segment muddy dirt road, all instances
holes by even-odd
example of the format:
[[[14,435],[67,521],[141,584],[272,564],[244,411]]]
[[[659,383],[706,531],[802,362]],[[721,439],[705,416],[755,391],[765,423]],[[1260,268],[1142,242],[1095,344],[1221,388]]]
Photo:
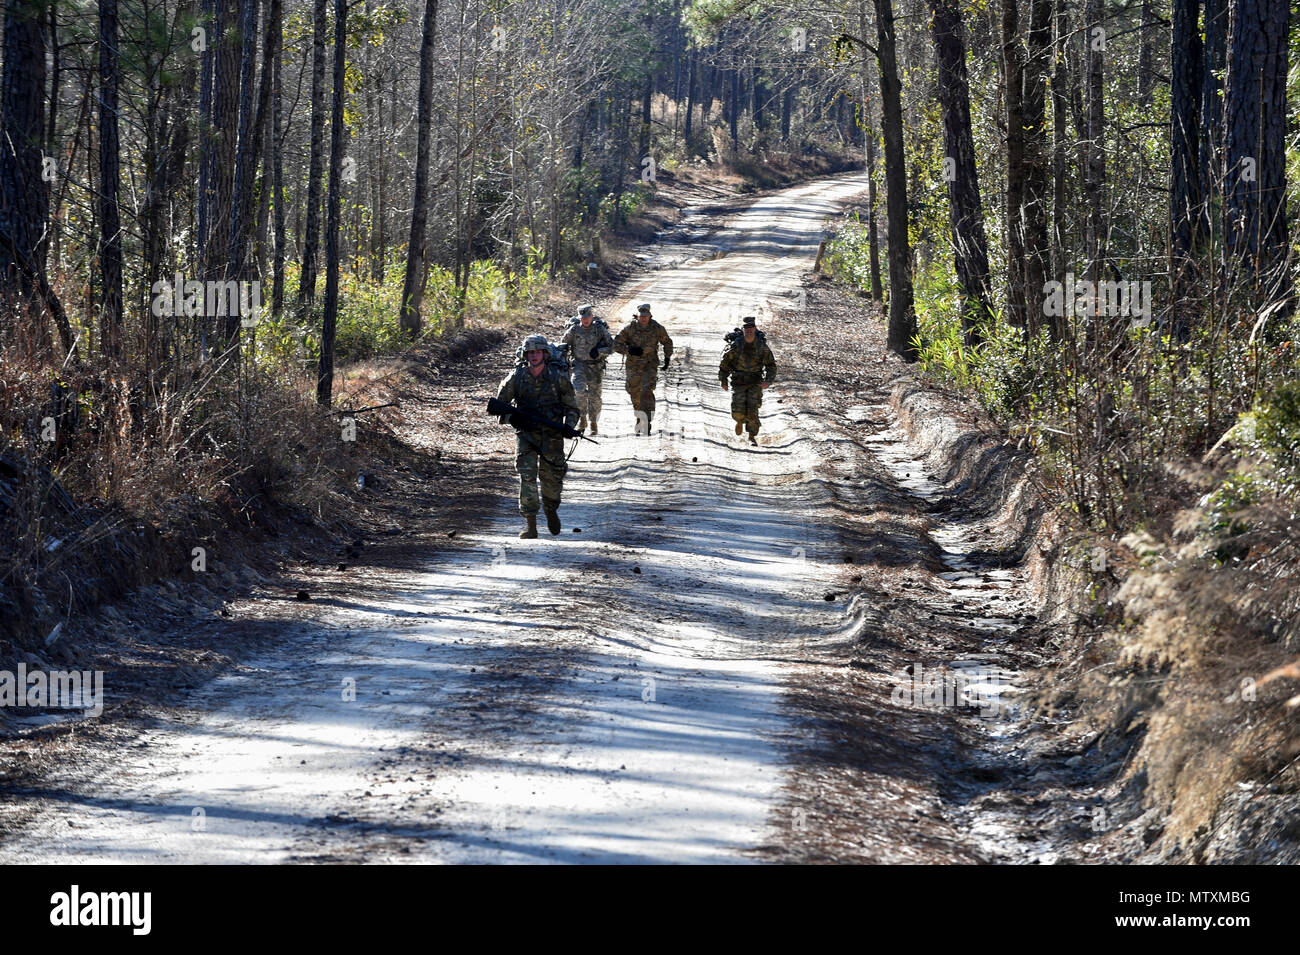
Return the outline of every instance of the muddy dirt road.
[[[878,396],[860,401],[853,430],[830,428],[778,384],[767,393],[759,448],[734,435],[728,395],[716,385],[723,333],[752,313],[763,323],[795,301],[830,215],[866,187],[862,177],[849,176],[798,186],[755,202],[704,243],[666,244],[658,265],[624,287],[608,317],[617,332],[639,301],[650,301],[677,345],[671,370],[661,374],[654,434],[637,437],[617,357],[607,373],[599,447],[583,443],[573,456],[558,537],[521,542],[515,501],[508,499],[424,569],[407,575],[385,600],[333,600],[318,623],[287,625],[276,650],[192,693],[178,710],[90,775],[73,766],[48,782],[33,822],[0,844],[0,861],[215,862],[354,861],[515,862],[740,862],[761,860],[806,826],[788,754],[809,732],[792,701],[806,698],[818,653],[861,625],[863,605],[827,595],[843,565],[826,467],[855,454],[874,460],[874,478],[922,509],[938,491]],[[976,541],[969,526],[938,524],[929,543],[935,605],[953,608],[977,592],[990,598],[964,613],[972,633],[997,635],[1021,609],[1016,573],[974,578],[962,554]],[[974,860],[988,857],[970,810],[934,810],[930,849],[902,855],[863,843],[865,857]],[[943,785],[936,779],[915,784],[932,809]],[[869,817],[877,792],[844,810]],[[839,496],[863,475],[841,468]],[[775,342],[778,361],[797,342]],[[958,668],[994,659],[971,654]]]

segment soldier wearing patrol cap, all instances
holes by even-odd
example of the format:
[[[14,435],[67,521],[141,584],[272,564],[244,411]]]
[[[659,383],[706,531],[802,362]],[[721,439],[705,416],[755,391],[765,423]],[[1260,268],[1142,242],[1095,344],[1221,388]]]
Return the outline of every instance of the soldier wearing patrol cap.
[[[614,350],[627,356],[626,369],[626,388],[631,398],[636,417],[636,433],[649,435],[655,408],[654,388],[657,382],[659,345],[664,348],[663,371],[668,369],[674,344],[663,326],[653,319],[650,304],[638,305],[637,315],[614,339]]]
[[[757,445],[756,436],[760,427],[759,411],[762,401],[762,393],[775,380],[776,366],[774,357],[763,332],[757,330],[755,317],[749,316],[742,319],[742,335],[729,336],[730,343],[720,363],[719,376],[723,389],[732,391],[731,411],[737,436],[747,429],[750,445]]]
[[[571,366],[571,380],[580,410],[578,430],[589,430],[592,435],[598,434],[598,420],[602,406],[601,392],[606,361],[614,349],[614,341],[606,323],[595,315],[595,305],[583,305],[576,318],[570,320],[562,338],[563,346],[569,350]]]

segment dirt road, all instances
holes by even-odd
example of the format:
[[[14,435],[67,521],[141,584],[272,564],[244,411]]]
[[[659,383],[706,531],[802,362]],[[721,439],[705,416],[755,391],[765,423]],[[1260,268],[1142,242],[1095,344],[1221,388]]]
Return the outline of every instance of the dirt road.
[[[624,287],[610,318],[617,331],[638,301],[650,301],[677,344],[672,369],[662,374],[654,435],[637,437],[617,358],[608,372],[599,447],[582,444],[573,456],[559,537],[520,541],[513,499],[423,570],[406,575],[384,600],[334,601],[323,623],[287,627],[275,651],[191,694],[181,715],[166,719],[88,779],[74,766],[50,782],[35,822],[0,846],[0,861],[216,862],[355,861],[520,862],[743,862],[789,840],[793,747],[817,748],[796,705],[817,652],[861,624],[863,606],[826,593],[844,564],[831,507],[862,475],[844,472],[836,489],[825,470],[850,444],[900,496],[921,506],[938,491],[879,398],[864,398],[854,412],[862,440],[830,427],[778,385],[767,392],[759,448],[734,435],[728,396],[715,380],[724,334],[749,313],[766,320],[795,302],[829,215],[866,185],[851,176],[796,187],[754,202],[708,242],[664,249],[677,264],[653,270]],[[937,526],[928,544],[939,604],[963,603],[975,590],[992,594],[968,620],[978,633],[1008,628],[1019,607],[1018,581],[973,577],[963,555],[980,538],[978,525]],[[956,850],[960,812],[942,820],[944,858],[981,858],[974,841]]]

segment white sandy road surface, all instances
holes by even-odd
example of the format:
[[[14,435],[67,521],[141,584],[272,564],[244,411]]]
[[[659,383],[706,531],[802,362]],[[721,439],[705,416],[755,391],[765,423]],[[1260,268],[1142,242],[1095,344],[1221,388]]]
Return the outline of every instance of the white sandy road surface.
[[[520,542],[514,501],[505,501],[477,533],[381,603],[336,605],[326,626],[288,625],[277,652],[190,695],[185,718],[162,722],[88,783],[71,766],[31,828],[0,845],[0,862],[259,862],[323,859],[471,862],[739,862],[772,836],[766,824],[783,776],[777,741],[792,728],[780,708],[783,659],[800,641],[820,639],[847,626],[843,608],[820,599],[837,555],[817,520],[825,497],[813,475],[819,443],[782,414],[780,383],[766,393],[760,449],[733,435],[728,395],[716,384],[723,337],[747,313],[763,318],[791,299],[838,204],[864,190],[865,179],[851,175],[790,188],[735,215],[706,260],[653,272],[629,286],[608,319],[617,332],[639,301],[650,301],[677,344],[672,369],[661,374],[654,435],[637,438],[618,358],[607,372],[599,448],[583,443],[573,457],[559,537]],[[778,363],[792,342],[774,342]]]

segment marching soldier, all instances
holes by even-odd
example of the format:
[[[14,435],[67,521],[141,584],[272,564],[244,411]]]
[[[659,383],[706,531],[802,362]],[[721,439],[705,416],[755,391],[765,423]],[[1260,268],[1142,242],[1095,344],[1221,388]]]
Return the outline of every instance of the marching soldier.
[[[732,339],[728,349],[724,354],[718,371],[723,390],[728,390],[729,381],[732,394],[731,413],[736,422],[735,433],[741,435],[743,429],[748,431],[750,445],[757,445],[756,436],[760,427],[759,409],[762,402],[762,393],[775,380],[776,366],[775,359],[763,333],[757,330],[755,316],[742,318],[742,335]]]
[[[622,329],[614,341],[614,349],[627,356],[626,371],[626,389],[631,397],[634,410],[637,414],[636,433],[642,434],[642,415],[644,415],[644,434],[649,435],[655,407],[654,389],[657,382],[659,345],[664,347],[663,370],[668,370],[673,349],[673,342],[663,327],[652,318],[650,304],[641,304],[637,310],[637,318]]]
[[[536,521],[539,508],[538,484],[540,480],[540,503],[546,514],[548,531],[553,535],[561,533],[561,525],[557,511],[560,504],[563,480],[567,470],[563,435],[551,429],[516,420],[518,416],[506,415],[499,420],[517,429],[516,468],[520,477],[519,509],[527,524],[518,537],[529,539],[538,537]],[[497,396],[499,400],[515,404],[518,408],[563,424],[572,429],[579,417],[579,408],[569,376],[548,362],[551,347],[543,335],[531,335],[523,343],[524,362],[502,381]]]
[[[590,426],[591,435],[598,435],[598,419],[602,406],[601,391],[606,360],[614,349],[614,342],[606,323],[595,316],[594,305],[583,305],[578,318],[570,323],[562,338],[563,345],[569,350],[572,370],[571,379],[580,411],[578,430],[585,430]]]

